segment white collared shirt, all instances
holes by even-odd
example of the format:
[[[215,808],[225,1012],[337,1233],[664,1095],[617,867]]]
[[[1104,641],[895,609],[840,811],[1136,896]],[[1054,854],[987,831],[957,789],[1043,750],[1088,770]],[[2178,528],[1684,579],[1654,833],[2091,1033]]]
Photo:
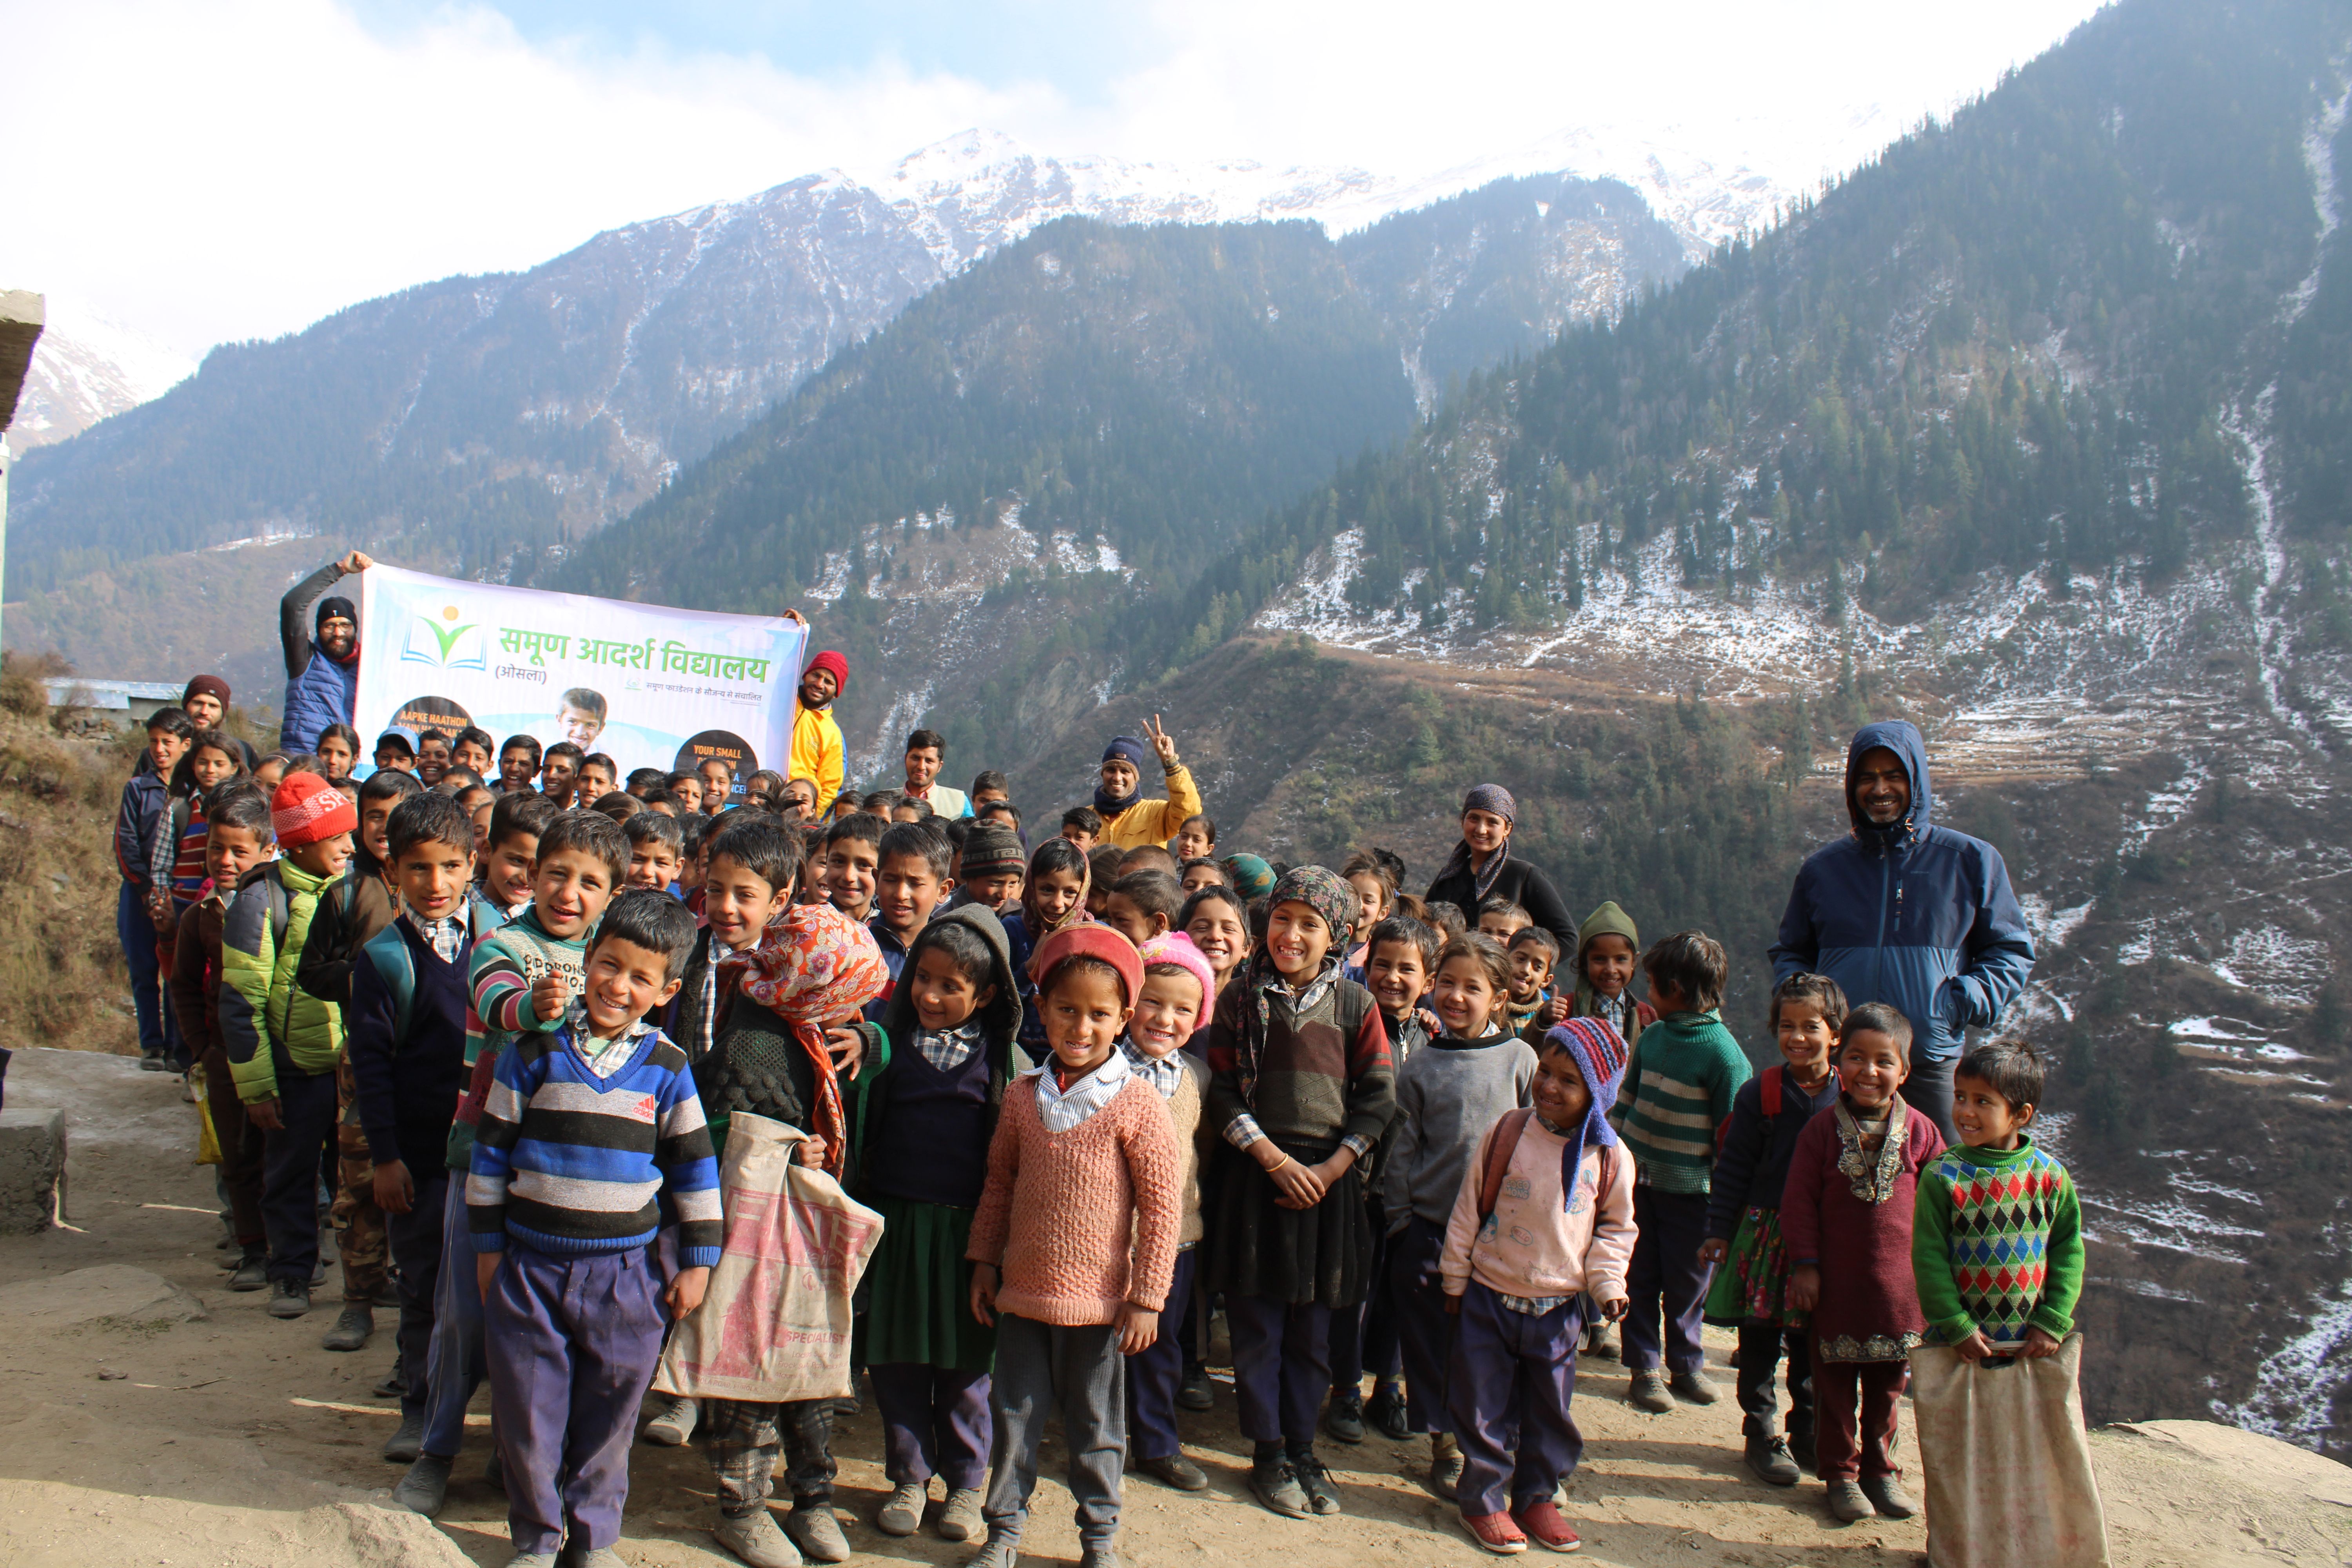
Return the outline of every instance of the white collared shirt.
[[[1123,1052],[1114,1048],[1102,1065],[1062,1091],[1057,1086],[1056,1073],[1051,1065],[1034,1070],[1031,1076],[1037,1079],[1036,1093],[1040,1118],[1048,1131],[1057,1133],[1072,1131],[1113,1100],[1129,1080],[1132,1070]]]

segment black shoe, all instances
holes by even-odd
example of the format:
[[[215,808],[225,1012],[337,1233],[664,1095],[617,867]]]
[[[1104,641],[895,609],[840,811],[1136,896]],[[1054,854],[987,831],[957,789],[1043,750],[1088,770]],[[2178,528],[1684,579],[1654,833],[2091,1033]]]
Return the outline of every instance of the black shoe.
[[[1279,1515],[1296,1520],[1309,1517],[1313,1505],[1287,1458],[1278,1451],[1254,1458],[1250,1481],[1252,1491],[1265,1507]]]
[[[1411,1437],[1407,1403],[1402,1390],[1391,1384],[1383,1383],[1365,1406],[1364,1416],[1368,1425],[1391,1440],[1404,1441]]]
[[[487,1484],[503,1495],[506,1490],[500,1450],[494,1444],[487,1459],[483,1478]]]
[[[1205,1490],[1209,1484],[1208,1479],[1201,1468],[1181,1454],[1135,1460],[1132,1468],[1137,1472],[1150,1477],[1174,1489],[1190,1492]]]
[[[270,1281],[270,1300],[268,1310],[272,1317],[282,1319],[295,1319],[306,1314],[310,1305],[310,1290],[293,1281],[280,1279]]]
[[[411,1465],[407,1473],[393,1490],[393,1500],[397,1506],[428,1518],[436,1518],[446,1504],[447,1488],[454,1461],[451,1458],[421,1453]]]
[[[170,1070],[169,1063],[162,1054],[142,1055],[139,1063],[140,1070],[146,1072],[164,1072]]]
[[[1320,1460],[1310,1449],[1289,1456],[1291,1469],[1307,1493],[1313,1512],[1319,1516],[1335,1515],[1342,1511],[1343,1503],[1341,1496]]]
[[[248,1247],[243,1251],[226,1282],[226,1289],[236,1292],[250,1292],[267,1289],[268,1282],[267,1270],[268,1258],[266,1247]]]
[[[389,1461],[404,1464],[411,1464],[420,1457],[425,1420],[421,1411],[414,1415],[404,1415],[396,1432],[386,1442],[382,1449],[383,1457]]]
[[[1213,1384],[1205,1366],[1192,1365],[1186,1368],[1175,1397],[1178,1406],[1190,1411],[1203,1412],[1213,1409],[1214,1402]]]
[[[398,1353],[389,1373],[373,1388],[372,1393],[375,1398],[399,1398],[407,1391],[404,1360]]]
[[[1323,1425],[1327,1433],[1336,1439],[1349,1445],[1360,1444],[1365,1438],[1364,1402],[1360,1390],[1350,1389],[1334,1391],[1325,1413]]]
[[[335,1323],[321,1339],[321,1349],[331,1352],[355,1352],[364,1347],[372,1334],[374,1325],[371,1304],[347,1302],[342,1308]]]
[[[1777,1487],[1793,1487],[1801,1477],[1785,1437],[1777,1435],[1769,1436],[1748,1436],[1745,1442],[1745,1463],[1759,1481]]]
[[[1433,1432],[1431,1436],[1432,1458],[1429,1474],[1429,1484],[1433,1493],[1446,1500],[1454,1500],[1465,1468],[1466,1461],[1458,1446],[1458,1441],[1450,1434]]]

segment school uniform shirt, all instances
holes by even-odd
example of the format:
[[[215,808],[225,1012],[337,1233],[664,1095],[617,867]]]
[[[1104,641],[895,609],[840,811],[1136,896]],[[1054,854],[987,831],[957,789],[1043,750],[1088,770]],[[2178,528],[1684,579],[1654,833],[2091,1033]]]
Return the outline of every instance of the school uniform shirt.
[[[1636,1236],[1633,1208],[1633,1162],[1617,1150],[1607,1161],[1589,1142],[1580,1163],[1574,1196],[1564,1193],[1562,1168],[1568,1140],[1529,1117],[1505,1172],[1494,1213],[1482,1220],[1478,1211],[1480,1182],[1497,1128],[1491,1125],[1475,1146],[1448,1217],[1439,1268],[1447,1295],[1460,1296],[1472,1278],[1511,1301],[1544,1309],[1585,1291],[1602,1301],[1626,1298],[1626,1276]],[[1604,1163],[1610,1175],[1606,1191],[1601,1186]]]
[[[1413,1216],[1437,1226],[1449,1223],[1477,1137],[1506,1111],[1529,1104],[1538,1059],[1536,1050],[1516,1036],[1501,1033],[1477,1039],[1437,1038],[1411,1053],[1397,1076],[1397,1111],[1384,1161],[1383,1204],[1388,1231],[1400,1232]]]

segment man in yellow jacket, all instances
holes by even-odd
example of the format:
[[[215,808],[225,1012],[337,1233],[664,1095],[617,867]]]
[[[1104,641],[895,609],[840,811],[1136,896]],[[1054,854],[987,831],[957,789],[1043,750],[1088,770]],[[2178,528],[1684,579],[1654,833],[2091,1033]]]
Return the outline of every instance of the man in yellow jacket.
[[[1100,841],[1124,849],[1148,845],[1163,845],[1178,832],[1184,821],[1202,810],[1202,799],[1188,770],[1179,762],[1176,744],[1155,713],[1146,725],[1146,739],[1115,736],[1100,760],[1100,779],[1092,805],[1105,823]],[[1164,772],[1167,798],[1139,798],[1142,767],[1154,754]]]
[[[817,654],[802,675],[792,733],[787,777],[814,779],[818,787],[818,811],[829,811],[844,784],[845,747],[840,729],[828,710],[845,684],[847,662],[838,651],[828,649]]]

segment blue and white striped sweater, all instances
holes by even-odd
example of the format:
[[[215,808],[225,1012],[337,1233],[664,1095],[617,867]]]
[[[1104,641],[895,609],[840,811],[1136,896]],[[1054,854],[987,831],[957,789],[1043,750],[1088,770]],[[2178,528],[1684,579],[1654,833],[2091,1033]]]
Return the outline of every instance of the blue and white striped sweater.
[[[679,1261],[686,1267],[715,1267],[721,1250],[722,1228],[718,1169],[703,1110],[683,1052],[657,1029],[646,1029],[631,1058],[605,1078],[595,1074],[569,1025],[549,1033],[523,1033],[501,1051],[476,1137],[467,1190],[471,1237],[476,1252],[500,1252],[511,1238],[532,1249],[562,1258],[609,1254],[650,1245],[665,1216],[679,1223]]]

